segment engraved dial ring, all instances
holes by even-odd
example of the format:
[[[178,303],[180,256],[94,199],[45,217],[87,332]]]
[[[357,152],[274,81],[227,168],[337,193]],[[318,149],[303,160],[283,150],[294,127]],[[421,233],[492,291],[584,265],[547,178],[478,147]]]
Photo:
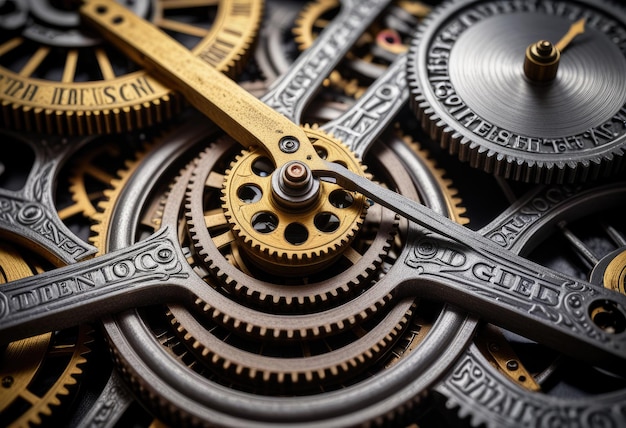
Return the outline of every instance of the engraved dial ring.
[[[616,6],[603,2],[579,0],[560,3],[552,1],[507,1],[463,0],[446,4],[430,15],[429,20],[416,34],[410,48],[408,73],[412,107],[427,132],[447,150],[473,166],[506,178],[529,182],[571,182],[609,176],[618,171],[626,140],[625,114],[626,100],[626,59],[623,47],[626,24],[626,13]],[[526,48],[542,41],[557,43],[575,21],[586,17],[585,31],[570,42],[558,61],[558,71],[553,79],[539,79],[540,72],[525,70]]]
[[[100,37],[81,24],[78,9],[80,2],[43,0],[29,2],[21,1],[14,4],[25,8],[10,12],[15,8],[10,1],[0,12],[0,28],[4,27],[0,39],[0,124],[9,129],[33,131],[66,135],[83,135],[124,132],[154,125],[175,117],[181,110],[183,99],[102,41]],[[147,19],[176,37],[198,57],[231,76],[238,73],[256,34],[263,10],[263,2],[255,0],[204,0],[191,3],[162,0],[141,0],[137,1],[119,1],[134,13]],[[15,16],[16,12],[23,13],[22,20]],[[17,28],[6,28],[9,23]]]

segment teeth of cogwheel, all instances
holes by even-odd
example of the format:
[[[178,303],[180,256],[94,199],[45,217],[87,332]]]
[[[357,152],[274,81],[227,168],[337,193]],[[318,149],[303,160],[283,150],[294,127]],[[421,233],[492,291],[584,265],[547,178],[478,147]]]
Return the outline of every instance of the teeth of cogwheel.
[[[224,212],[241,247],[252,263],[269,272],[284,275],[297,275],[318,271],[332,262],[346,249],[362,225],[365,217],[368,203],[363,196],[355,192],[348,192],[335,185],[321,182],[316,200],[300,210],[284,206],[277,201],[272,186],[272,178],[278,171],[262,150],[254,149],[242,153],[233,163],[226,175],[222,199]],[[357,174],[365,175],[363,166],[341,143],[317,130],[307,127],[307,132],[319,154],[328,161],[340,163]]]

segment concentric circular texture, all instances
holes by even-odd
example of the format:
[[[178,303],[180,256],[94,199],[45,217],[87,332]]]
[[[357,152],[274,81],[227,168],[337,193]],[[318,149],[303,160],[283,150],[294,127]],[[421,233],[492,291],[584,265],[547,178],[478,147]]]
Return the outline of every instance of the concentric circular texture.
[[[361,226],[367,210],[367,199],[358,193],[346,191],[337,185],[314,180],[319,189],[315,197],[305,197],[306,205],[302,208],[287,206],[277,200],[277,176],[283,169],[272,164],[261,149],[245,150],[231,166],[225,177],[223,197],[223,209],[242,250],[246,252],[252,262],[268,272],[291,276],[315,272],[332,262],[347,248]],[[318,130],[307,127],[306,131],[319,155],[327,161],[341,164],[359,175],[365,175],[363,167],[354,155],[342,144]]]
[[[524,53],[528,45],[537,42],[538,37],[557,42],[572,23],[563,17],[557,18],[534,13],[520,13],[515,15],[515,29],[511,28],[511,17],[505,14],[488,18],[466,30],[455,44],[450,60],[450,79],[459,96],[475,113],[486,121],[514,133],[535,138],[558,139],[564,136],[581,134],[601,123],[607,122],[623,105],[626,99],[626,60],[616,45],[607,44],[602,41],[602,34],[592,28],[585,31],[589,37],[572,46],[562,54],[558,74],[555,80],[546,84],[537,84],[528,80],[523,71]],[[541,152],[549,153],[555,150],[551,145],[539,146]]]
[[[626,31],[626,16],[623,10],[602,2],[580,1],[568,2],[557,8],[549,1],[492,1],[462,0],[441,5],[415,36],[409,54],[409,82],[413,95],[411,105],[430,135],[452,153],[474,166],[505,177],[530,182],[570,182],[610,175],[620,168],[626,140],[626,59],[623,49]],[[556,77],[549,81],[536,81],[524,75],[525,48],[543,39],[555,44],[566,34],[574,22],[586,17],[585,32],[576,37],[562,52]]]
[[[476,321],[453,308],[428,306],[439,315],[417,346],[409,349],[401,359],[374,376],[355,379],[354,384],[332,391],[320,391],[307,396],[269,395],[263,392],[248,392],[236,389],[232,383],[219,383],[211,373],[213,369],[221,369],[222,361],[209,362],[189,359],[198,349],[174,349],[170,347],[187,345],[176,341],[176,334],[158,321],[164,313],[161,305],[138,308],[105,320],[104,326],[117,365],[141,401],[163,420],[174,426],[228,426],[237,427],[316,426],[335,427],[383,425],[410,414],[425,392],[444,373],[472,336]],[[193,273],[187,280],[195,286],[197,297],[214,306],[210,321],[230,330],[228,338],[245,342],[246,337],[257,337],[260,325],[267,330],[267,340],[279,340],[287,335],[272,335],[279,330],[294,334],[292,344],[301,343],[304,349],[313,334],[309,331],[330,329],[332,334],[358,326],[367,309],[368,293],[360,296],[354,304],[333,310],[293,315],[278,311],[262,312],[230,300],[226,305],[224,297]],[[161,200],[161,186],[173,170],[179,171],[181,156],[192,144],[189,138],[182,139],[178,136],[159,145],[127,174],[120,174],[119,192],[113,192],[101,218],[108,224],[100,229],[100,248],[111,251],[127,247],[137,240],[144,227],[140,219],[127,216],[129,212],[151,211],[153,197]],[[192,162],[185,167],[168,191],[162,210],[160,228],[184,228],[186,223],[180,221],[185,194],[184,189],[190,185],[194,168],[207,166],[206,162]],[[202,146],[215,150],[205,158],[218,161],[232,147],[221,140],[212,145],[203,140]],[[400,279],[390,272],[371,291],[374,296],[394,286]],[[373,309],[381,316],[405,303],[407,299],[400,298]],[[211,187],[223,179],[223,174],[206,174],[202,182]],[[400,182],[410,187],[412,180],[402,167],[396,173],[405,175]],[[422,181],[426,194],[438,193],[428,191],[436,182]],[[202,209],[201,197],[193,197],[191,201]],[[407,252],[401,252],[396,258],[403,261]],[[185,134],[198,123],[183,128]],[[189,236],[181,229],[181,240]],[[401,262],[388,267],[402,266]],[[273,351],[282,351],[278,345]],[[307,334],[296,335],[301,330]]]

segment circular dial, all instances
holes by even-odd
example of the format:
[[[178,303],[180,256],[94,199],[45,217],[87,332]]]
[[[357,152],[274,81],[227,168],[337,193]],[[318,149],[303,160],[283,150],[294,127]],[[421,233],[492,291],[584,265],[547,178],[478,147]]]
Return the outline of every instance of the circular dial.
[[[503,177],[530,182],[569,182],[595,178],[613,173],[623,152],[626,139],[625,115],[626,93],[626,60],[625,55],[626,13],[615,6],[595,1],[486,1],[464,0],[445,4],[432,13],[429,22],[414,36],[409,53],[409,82],[412,92],[411,105],[424,126],[430,130],[430,135],[446,149],[471,165]],[[537,45],[554,53],[538,59]],[[585,26],[583,32],[573,33],[576,24]]]
[[[81,24],[78,9],[81,2],[44,0],[35,2],[8,0],[0,10],[0,98],[1,106],[0,125],[13,129],[76,135],[122,132],[156,124],[173,117],[181,111],[182,99]],[[256,34],[263,7],[262,2],[249,0],[237,1],[232,0],[188,2],[173,2],[162,0],[119,1],[134,13],[151,21],[219,70],[233,76],[237,71]]]

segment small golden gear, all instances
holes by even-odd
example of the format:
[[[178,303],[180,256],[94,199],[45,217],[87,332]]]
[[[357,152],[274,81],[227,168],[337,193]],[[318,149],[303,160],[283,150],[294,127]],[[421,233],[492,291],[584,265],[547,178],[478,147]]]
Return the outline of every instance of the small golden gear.
[[[39,424],[67,399],[83,371],[82,366],[87,362],[85,355],[89,352],[88,343],[92,340],[90,327],[83,326],[78,328],[56,333],[48,333],[12,342],[0,351],[0,417],[3,426],[14,427],[21,427]],[[41,271],[38,265],[27,261],[18,250],[4,241],[0,247],[0,284],[30,276]]]
[[[280,202],[281,198],[277,196],[276,176],[282,174],[289,180],[296,180],[302,165],[297,163],[290,170],[290,165],[275,171],[275,166],[261,149],[244,150],[232,164],[225,177],[222,201],[224,211],[233,232],[242,249],[254,263],[269,272],[293,276],[318,270],[335,260],[350,243],[363,222],[368,204],[366,198],[356,192],[349,192],[334,184],[319,182],[319,189],[302,210]],[[341,143],[318,129],[306,126],[305,131],[320,156],[327,161],[339,163],[356,173],[365,177],[365,169],[357,158]]]
[[[21,30],[0,32],[0,126],[12,129],[69,135],[86,135],[124,132],[157,124],[174,117],[180,112],[184,102],[182,98],[162,85],[143,70],[138,69],[108,46],[80,27],[77,8],[81,2],[42,0],[31,11],[37,19],[25,20]],[[146,18],[190,47],[194,53],[216,68],[232,77],[239,73],[257,33],[263,10],[263,0],[223,0],[208,2],[189,2],[136,0],[127,2],[130,8],[146,9]],[[213,22],[202,22],[205,17]]]

